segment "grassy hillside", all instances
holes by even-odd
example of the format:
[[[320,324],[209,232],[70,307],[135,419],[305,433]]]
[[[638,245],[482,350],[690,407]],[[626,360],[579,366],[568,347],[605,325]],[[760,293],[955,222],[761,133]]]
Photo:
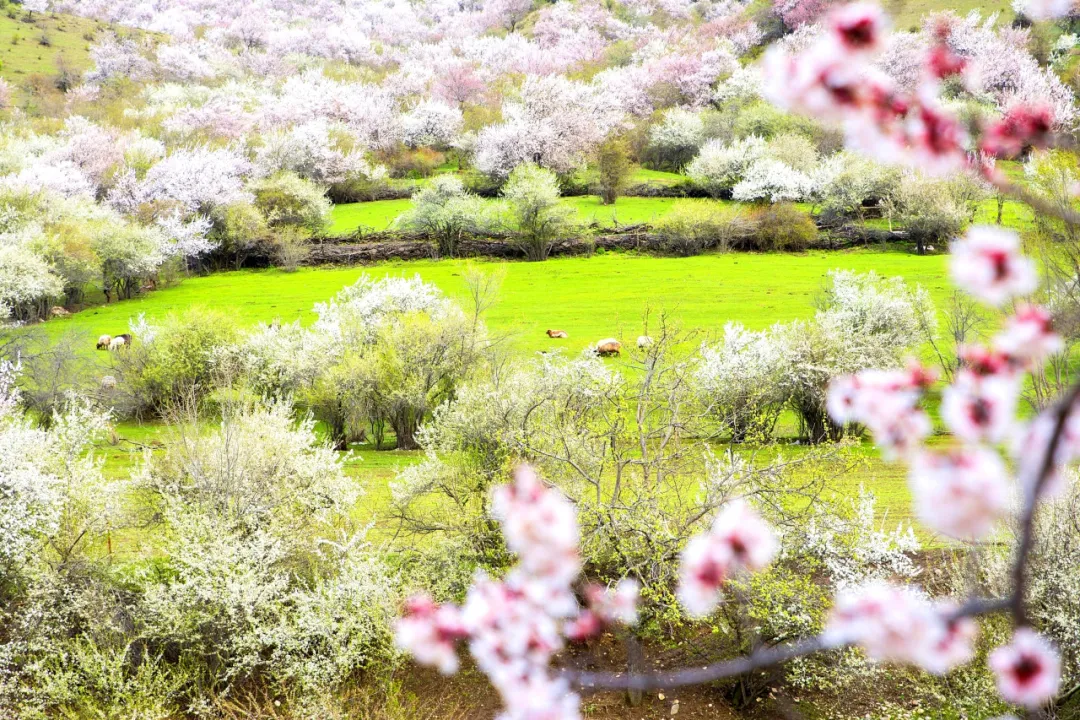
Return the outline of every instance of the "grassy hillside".
[[[9,5],[0,15],[0,76],[12,83],[22,87],[33,74],[53,76],[59,73],[62,65],[73,71],[81,73],[91,66],[89,47],[98,33],[108,25],[93,20],[62,14],[29,14],[14,5]]]
[[[998,24],[1007,24],[1015,17],[1010,0],[991,0],[987,2],[976,0],[949,0],[945,2],[934,0],[882,0],[882,4],[892,19],[893,25],[897,30],[909,30],[921,27],[922,18],[930,13],[951,10],[962,16],[973,10],[978,10],[985,18],[994,13],[999,13]]]

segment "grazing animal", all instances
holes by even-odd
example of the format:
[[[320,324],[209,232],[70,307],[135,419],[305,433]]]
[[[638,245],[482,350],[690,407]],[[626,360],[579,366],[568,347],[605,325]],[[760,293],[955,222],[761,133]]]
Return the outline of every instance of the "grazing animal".
[[[132,335],[125,333],[112,338],[108,348],[111,352],[130,345],[133,339]]]
[[[71,313],[63,307],[59,306],[55,306],[50,309],[50,315],[57,317],[62,317],[69,316]]]
[[[111,390],[115,389],[117,385],[117,381],[115,377],[111,375],[106,375],[101,378],[101,388],[104,390]]]
[[[99,350],[104,350],[109,349],[112,340],[112,336],[108,335],[101,335],[97,341],[96,348]]]
[[[621,350],[621,343],[617,340],[613,338],[608,338],[598,341],[596,348],[596,352],[602,356],[619,355]]]
[[[550,329],[545,332],[551,338],[561,338],[563,339],[568,338],[568,332],[561,330],[554,330]]]
[[[637,347],[640,349],[646,349],[654,344],[654,340],[651,336],[643,335],[637,338]]]

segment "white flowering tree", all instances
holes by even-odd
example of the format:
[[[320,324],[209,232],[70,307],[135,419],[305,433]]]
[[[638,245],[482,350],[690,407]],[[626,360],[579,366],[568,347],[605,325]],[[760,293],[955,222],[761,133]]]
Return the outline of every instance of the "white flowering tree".
[[[559,203],[560,192],[557,178],[553,172],[528,162],[515,168],[503,188],[502,193],[507,205],[511,228],[515,234],[516,242],[527,258],[534,261],[545,260],[556,243],[566,237],[574,225],[573,208]]]
[[[715,345],[702,347],[700,365],[695,373],[709,412],[718,422],[721,432],[729,433],[733,442],[768,440],[788,399],[790,390],[787,380],[789,358],[781,332],[753,332],[736,323],[727,323],[722,341]]]
[[[674,108],[665,112],[661,121],[652,127],[649,132],[649,146],[661,164],[680,169],[696,154],[704,141],[704,124],[700,114],[680,108]]]
[[[454,176],[440,176],[413,196],[413,206],[396,219],[396,224],[405,229],[424,233],[434,238],[438,255],[444,257],[454,257],[459,244],[466,235],[481,233],[495,227],[494,210],[488,202],[478,196],[466,191],[461,180]]]
[[[686,167],[686,174],[695,184],[708,192],[712,197],[717,198],[729,193],[743,179],[751,165],[764,158],[766,153],[766,144],[764,140],[754,135],[726,144],[719,140],[714,139],[705,143],[698,154]]]

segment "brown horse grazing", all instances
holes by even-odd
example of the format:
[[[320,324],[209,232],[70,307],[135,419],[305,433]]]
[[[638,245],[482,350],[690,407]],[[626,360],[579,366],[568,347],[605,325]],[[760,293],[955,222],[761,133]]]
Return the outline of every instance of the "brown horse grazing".
[[[621,349],[621,343],[617,340],[613,338],[610,338],[599,341],[596,345],[596,351],[598,355],[603,356],[620,355]]]
[[[559,338],[563,339],[568,338],[568,332],[561,330],[557,330],[547,329],[546,334],[551,338]]]

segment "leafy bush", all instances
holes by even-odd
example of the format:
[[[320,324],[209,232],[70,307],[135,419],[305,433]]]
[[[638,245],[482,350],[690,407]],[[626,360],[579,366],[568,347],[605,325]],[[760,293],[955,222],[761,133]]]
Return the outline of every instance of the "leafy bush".
[[[810,247],[817,239],[818,231],[812,219],[805,213],[793,205],[782,203],[753,209],[751,216],[754,227],[754,244],[756,249],[763,251],[801,251]]]
[[[255,206],[262,214],[271,227],[291,226],[302,229],[312,234],[323,233],[330,225],[331,204],[321,187],[291,172],[282,172],[254,183],[251,188],[255,196]]]
[[[656,224],[655,231],[660,237],[664,251],[683,256],[697,255],[706,250],[715,248],[725,252],[735,247],[740,247],[753,233],[753,226],[742,209],[718,204],[686,201],[679,201]]]
[[[773,137],[768,143],[767,148],[768,156],[799,172],[809,175],[816,169],[819,161],[817,147],[809,138],[801,134],[785,133]]]
[[[412,207],[398,218],[397,224],[404,229],[422,232],[435,238],[437,254],[442,257],[455,257],[458,245],[466,235],[485,232],[494,226],[492,207],[480,197],[466,192],[462,181],[455,176],[445,175],[437,178],[414,195]]]
[[[559,203],[560,193],[557,176],[551,171],[527,162],[513,169],[502,191],[508,205],[513,229],[516,233],[515,242],[529,260],[537,261],[546,259],[555,243],[567,236],[574,226],[573,209]]]
[[[611,137],[602,144],[598,150],[595,166],[595,190],[604,205],[614,204],[619,195],[625,190],[632,170],[626,142],[620,137]]]
[[[787,113],[767,102],[757,102],[739,110],[733,129],[736,137],[758,136],[767,140],[779,135],[788,134],[799,134],[813,138],[823,134],[819,126],[812,120],[802,115]]]
[[[222,312],[192,307],[178,315],[170,315],[157,327],[146,327],[136,334],[132,344],[112,354],[119,385],[114,396],[117,408],[121,413],[142,417],[151,414],[161,414],[193,399],[202,398],[214,388],[212,359],[216,349],[231,342],[235,336],[235,329],[229,317]]]
[[[248,203],[238,202],[216,207],[213,214],[214,226],[212,237],[218,244],[217,255],[226,257],[231,256],[231,264],[236,269],[241,268],[248,257],[263,250],[265,243],[271,232],[266,219],[257,207]]]

